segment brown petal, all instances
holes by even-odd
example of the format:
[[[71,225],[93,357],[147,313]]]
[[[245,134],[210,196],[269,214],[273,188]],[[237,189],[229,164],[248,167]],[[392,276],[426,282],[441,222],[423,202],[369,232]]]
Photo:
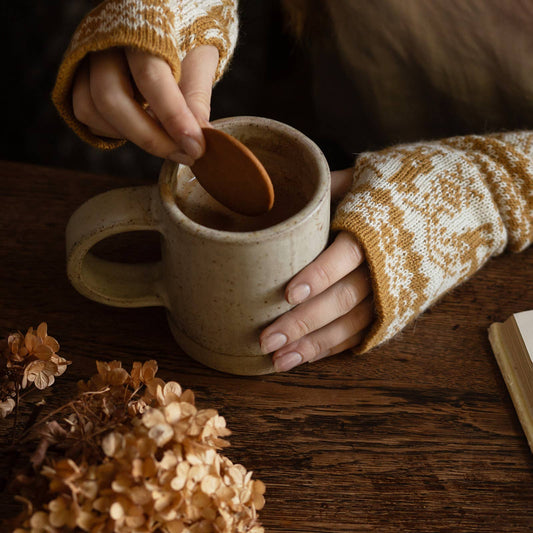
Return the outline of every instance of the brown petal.
[[[52,349],[53,352],[58,352],[60,348],[60,346],[58,342],[55,338],[48,336],[44,339],[44,344],[48,346]]]
[[[105,376],[109,384],[115,386],[123,385],[128,380],[130,376],[126,370],[122,368],[114,368]]]
[[[132,385],[135,389],[138,388],[141,382],[141,374],[142,366],[140,362],[134,362],[130,374],[132,382]]]
[[[114,520],[119,520],[123,518],[125,514],[124,508],[122,506],[119,502],[114,502],[111,506],[109,510],[110,517]]]
[[[145,384],[154,378],[157,372],[158,368],[157,362],[154,360],[149,360],[144,363],[142,367],[142,379]]]
[[[39,344],[38,339],[33,333],[33,328],[29,328],[24,340],[26,349],[31,353],[35,347]]]
[[[141,486],[135,486],[129,490],[129,495],[133,503],[140,505],[144,505],[148,503],[152,500],[152,496],[150,491],[145,488]]]
[[[47,334],[47,324],[44,322],[43,322],[39,324],[39,325],[36,332],[37,336],[42,340],[44,340],[46,338]]]
[[[37,357],[42,360],[49,360],[53,353],[52,349],[50,347],[43,344],[41,344],[36,346],[32,353]]]
[[[174,434],[172,427],[165,423],[166,424],[157,424],[150,429],[148,434],[150,438],[154,440],[159,447],[161,447],[168,443],[173,438]]]
[[[122,451],[124,444],[124,437],[119,433],[115,432],[111,432],[103,437],[101,447],[106,456],[113,457],[117,455]]]
[[[206,475],[202,480],[201,485],[201,489],[205,494],[210,495],[216,492],[221,483],[221,479],[211,475]]]

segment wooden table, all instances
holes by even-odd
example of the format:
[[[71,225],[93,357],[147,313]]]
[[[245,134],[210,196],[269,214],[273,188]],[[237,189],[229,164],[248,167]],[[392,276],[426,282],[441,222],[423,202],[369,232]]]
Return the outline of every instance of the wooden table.
[[[65,273],[64,229],[70,215],[83,201],[110,188],[131,185],[126,179],[4,162],[0,166],[0,336],[47,321],[50,334],[60,340],[62,353],[74,362],[53,387],[52,404],[66,395],[70,384],[93,375],[95,359],[120,359],[128,368],[134,360],[158,359],[162,379],[172,379],[195,391],[199,406],[217,408],[233,432],[227,455],[250,470],[267,485],[267,503],[260,516],[268,532],[482,532],[533,532],[533,460],[487,339],[487,326],[515,312],[533,307],[533,249],[518,255],[506,254],[490,261],[478,275],[449,294],[392,341],[358,358],[347,354],[300,367],[288,373],[259,377],[236,377],[205,368],[182,353],[172,338],[162,308],[122,309],[106,307],[83,298],[70,286]],[[10,510],[4,497],[0,502],[0,517]]]

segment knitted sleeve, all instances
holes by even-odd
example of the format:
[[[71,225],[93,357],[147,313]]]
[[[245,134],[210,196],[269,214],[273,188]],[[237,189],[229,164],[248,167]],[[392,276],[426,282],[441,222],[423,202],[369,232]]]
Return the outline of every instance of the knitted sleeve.
[[[338,208],[333,221],[333,229],[350,231],[363,247],[372,276],[376,319],[358,352],[363,352],[391,338],[447,291],[469,278],[491,257],[507,249],[516,252],[526,249],[533,241],[533,132],[517,132],[492,135],[456,137],[440,141],[399,146],[374,153],[364,153],[357,159],[352,188]]]
[[[238,30],[237,0],[105,0],[84,18],[75,32],[60,66],[52,96],[53,101],[61,116],[80,138],[99,148],[113,148],[125,142],[99,138],[76,119],[73,113],[71,91],[73,79],[77,68],[84,57],[89,53],[116,47],[133,47],[160,57],[168,62],[177,81],[180,77],[180,65],[187,52],[200,45],[214,45],[219,51],[219,62],[215,82],[219,79],[232,55],[236,43]]]

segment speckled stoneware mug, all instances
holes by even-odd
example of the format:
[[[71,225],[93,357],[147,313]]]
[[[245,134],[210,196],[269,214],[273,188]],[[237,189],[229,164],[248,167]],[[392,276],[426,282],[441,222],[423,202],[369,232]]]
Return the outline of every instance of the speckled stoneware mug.
[[[289,308],[283,297],[286,283],[325,248],[328,239],[330,208],[330,174],[326,159],[316,145],[300,132],[282,123],[259,117],[236,117],[215,121],[212,125],[233,135],[250,148],[262,162],[272,179],[276,197],[274,207],[268,214],[255,217],[238,215],[221,206],[203,190],[188,167],[165,161],[158,184],[112,190],[90,199],[72,215],[66,230],[68,275],[75,288],[88,298],[109,305],[123,307],[164,306],[173,335],[182,349],[192,357],[210,367],[230,373],[248,375],[273,372],[271,357],[261,353],[258,338],[261,330]],[[91,253],[91,247],[113,234],[153,229],[161,234],[161,262],[128,264],[108,261]]]

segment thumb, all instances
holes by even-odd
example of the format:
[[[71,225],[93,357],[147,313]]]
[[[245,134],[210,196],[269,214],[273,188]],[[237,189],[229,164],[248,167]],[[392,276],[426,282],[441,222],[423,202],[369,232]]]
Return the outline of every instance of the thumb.
[[[354,173],[354,169],[355,168],[352,167],[345,169],[331,172],[331,199],[334,204],[338,202],[348,193],[351,188],[353,181]]]
[[[190,51],[184,59],[182,63],[181,79],[179,85],[181,91],[186,101],[189,108],[199,122],[201,126],[205,126],[209,121],[210,114],[212,89],[218,64],[218,51],[216,47],[209,45],[202,45]]]

